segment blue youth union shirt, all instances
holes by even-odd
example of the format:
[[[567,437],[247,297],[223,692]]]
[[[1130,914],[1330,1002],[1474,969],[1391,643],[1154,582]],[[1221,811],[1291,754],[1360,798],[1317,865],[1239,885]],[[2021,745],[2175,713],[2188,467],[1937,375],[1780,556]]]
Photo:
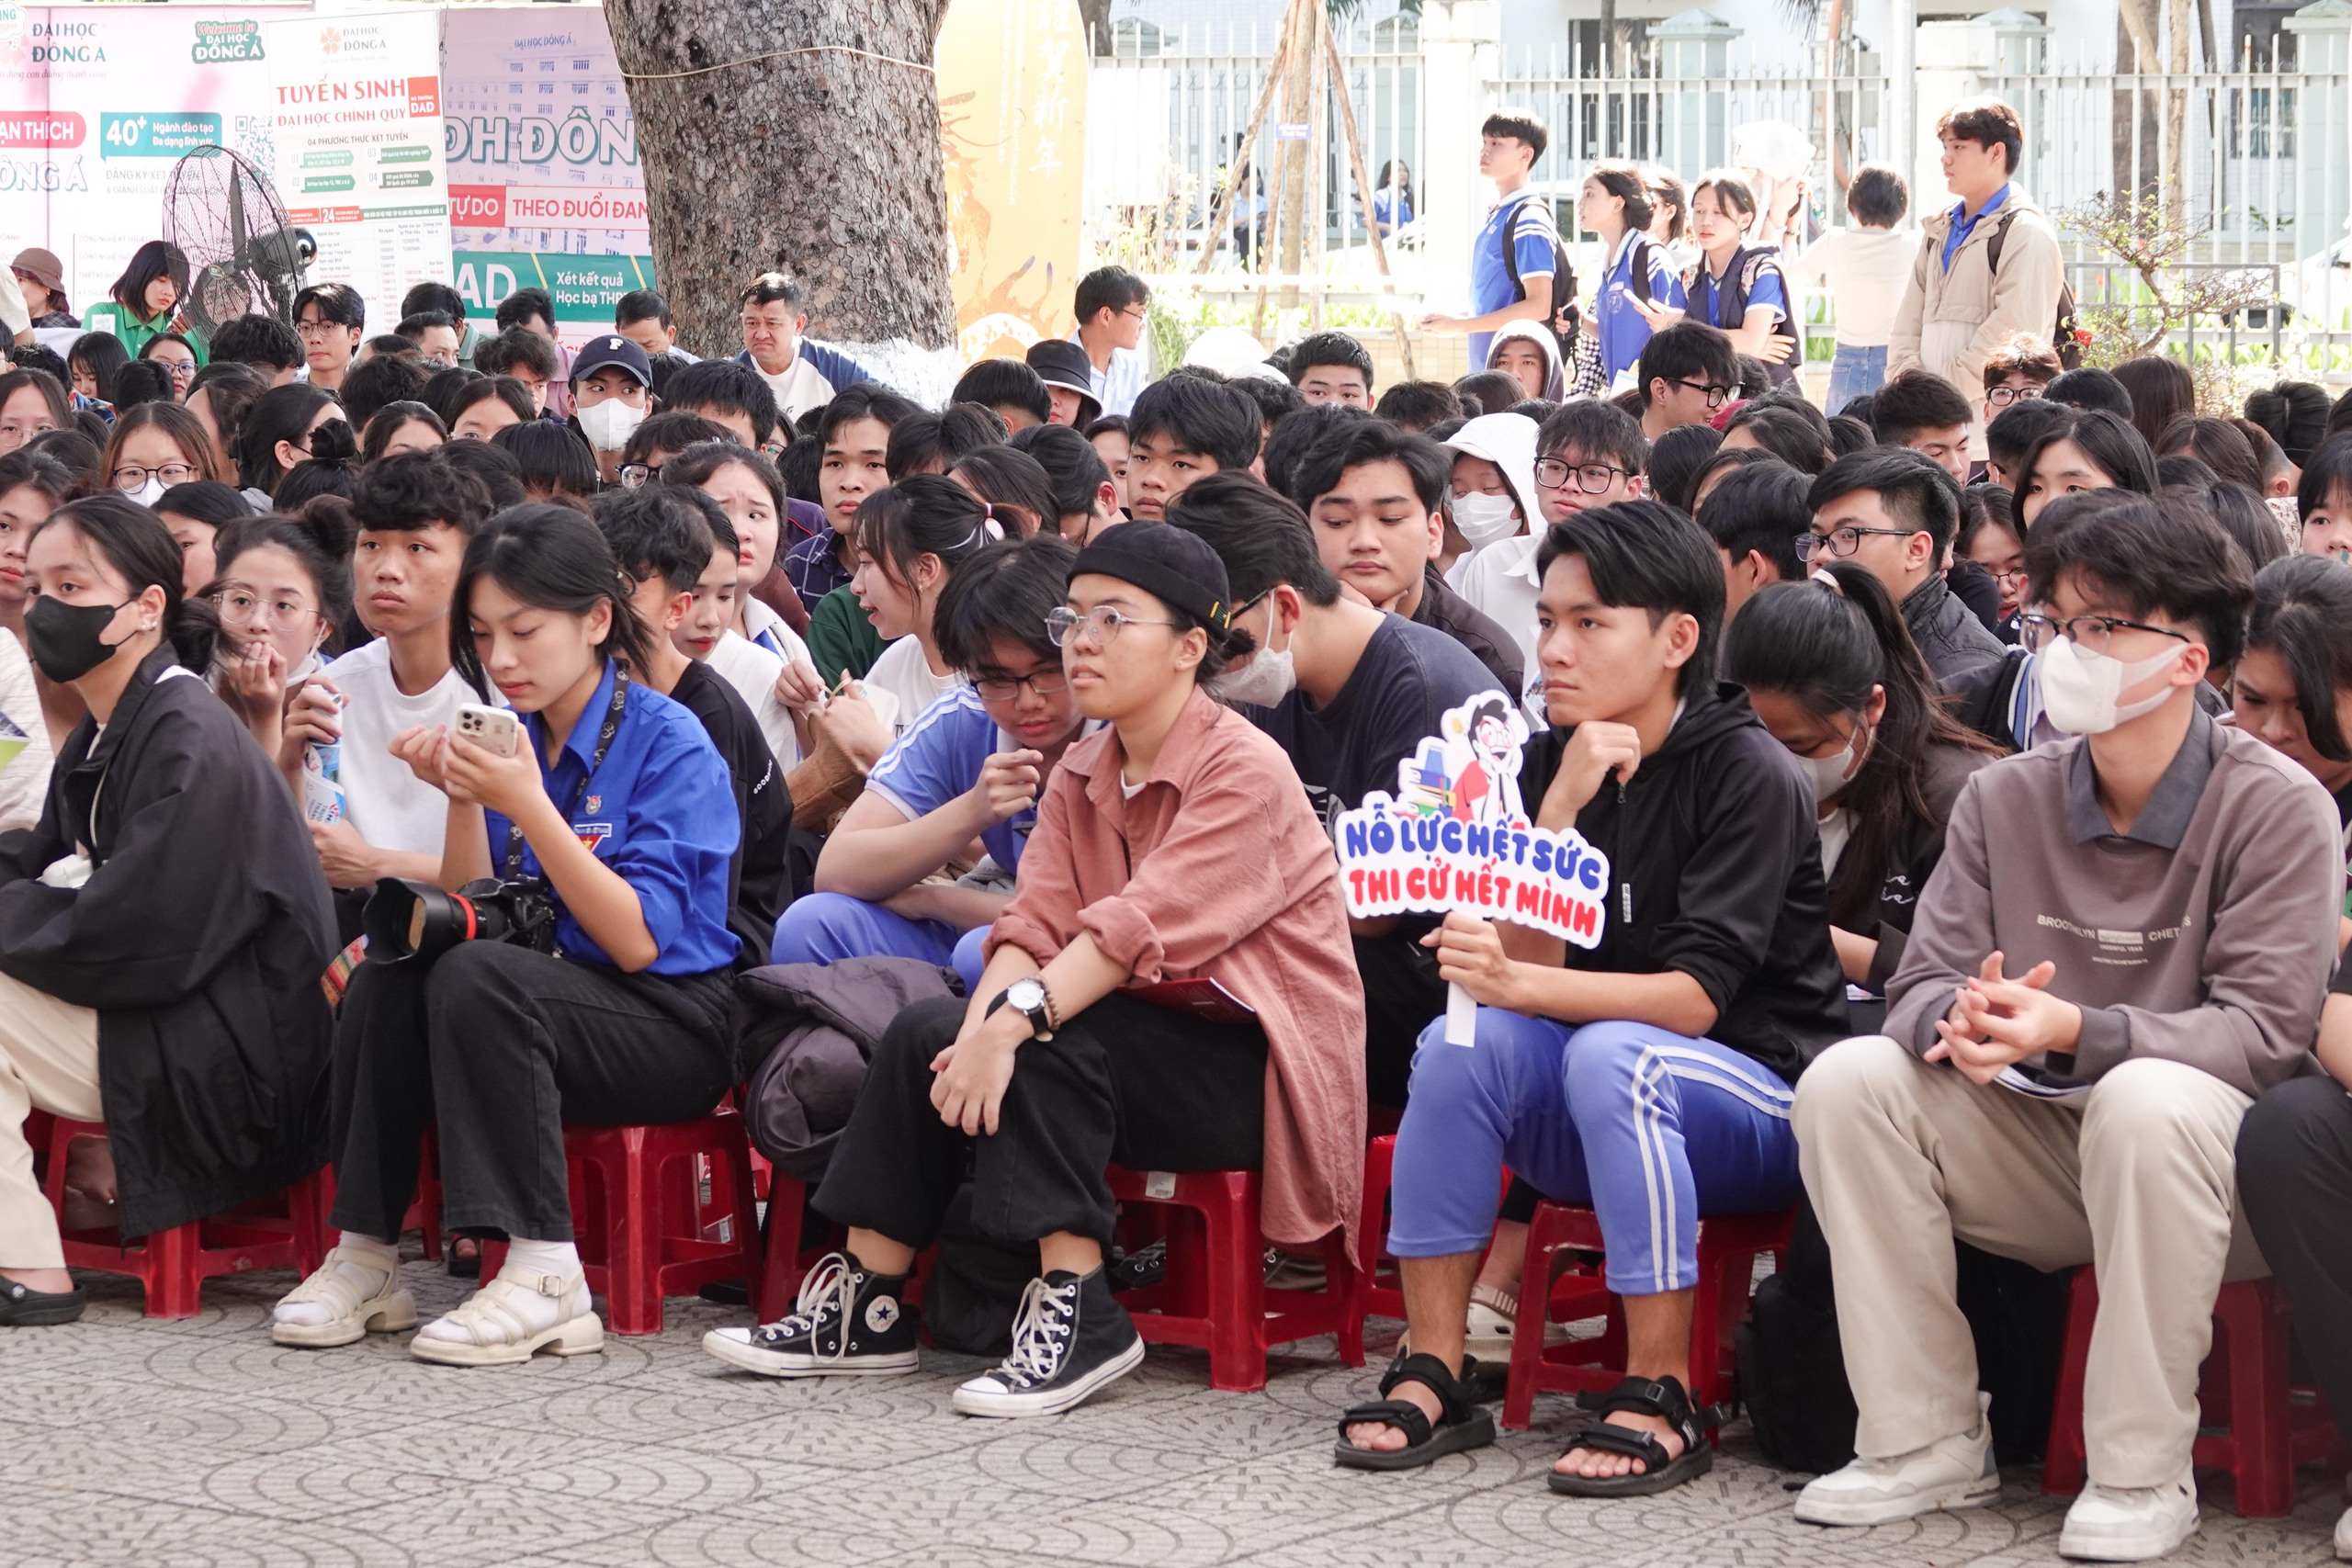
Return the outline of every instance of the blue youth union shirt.
[[[1519,298],[1504,258],[1504,223],[1510,222],[1510,239],[1521,281],[1532,276],[1553,275],[1555,264],[1550,227],[1544,222],[1538,198],[1515,193],[1490,213],[1473,246],[1471,282],[1472,315],[1485,315],[1517,301]],[[1494,333],[1472,333],[1469,343],[1470,364],[1483,368]]]
[[[1679,278],[1669,268],[1662,248],[1654,243],[1637,245],[1631,234],[1621,240],[1621,248],[1603,271],[1596,299],[1594,325],[1599,344],[1600,368],[1606,384],[1635,366],[1653,331],[1640,309],[1630,284],[1633,257],[1637,248],[1646,256],[1650,303],[1659,307],[1684,307],[1687,302]]]
[[[741,945],[724,923],[729,905],[729,871],[741,829],[727,766],[692,711],[639,682],[632,682],[605,764],[590,778],[588,770],[612,695],[615,671],[608,660],[603,677],[551,766],[547,760],[543,719],[537,714],[524,716],[524,728],[551,799],[560,808],[579,795],[570,823],[583,843],[635,889],[659,955],[647,972],[667,976],[695,976],[728,967]],[[610,967],[613,962],[578,924],[558,897],[557,942],[564,958]],[[484,811],[493,874],[502,874],[512,825],[502,814]],[[522,856],[524,875],[542,875],[537,856],[526,842]]]
[[[1704,265],[1700,265],[1689,303],[1691,314],[1721,329],[1727,306],[1727,297],[1736,291],[1737,276],[1728,270],[1719,285]],[[1768,307],[1777,311],[1781,320],[1792,320],[1782,276],[1777,264],[1768,259],[1758,269],[1743,310],[1743,323],[1746,310]]]
[[[912,819],[928,815],[969,791],[977,783],[989,755],[1018,747],[988,715],[977,691],[967,684],[948,693],[924,709],[868,773],[866,786]],[[1008,874],[1014,873],[1035,819],[1035,806],[985,829],[980,836],[991,858]]]

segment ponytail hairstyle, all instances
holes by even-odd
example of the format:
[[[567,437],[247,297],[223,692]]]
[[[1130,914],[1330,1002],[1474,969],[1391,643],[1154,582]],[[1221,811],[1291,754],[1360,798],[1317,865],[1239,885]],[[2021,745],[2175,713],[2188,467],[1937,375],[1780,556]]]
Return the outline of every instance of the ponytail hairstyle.
[[[348,499],[355,487],[360,463],[356,435],[347,419],[323,423],[311,434],[311,457],[286,472],[273,491],[273,507],[283,513],[296,512],[316,497],[328,496]]]
[[[1935,813],[1928,795],[1931,744],[1941,743],[1989,753],[1994,748],[1958,723],[1940,705],[1934,679],[1887,591],[1868,570],[1851,561],[1837,561],[1821,570],[1836,584],[1834,592],[1817,581],[1775,584],[1751,597],[1734,618],[1725,639],[1724,677],[1746,687],[1785,694],[1815,717],[1859,713],[1867,706],[1873,685],[1883,689],[1886,703],[1867,758],[1838,800],[1853,815],[1853,831],[1843,860],[1860,873],[1849,881],[1849,896],[1829,910],[1830,923],[1859,930],[1874,902],[1907,819],[1933,821]]]
[[[581,511],[562,503],[535,502],[508,508],[493,516],[470,536],[453,593],[450,637],[452,660],[462,679],[487,701],[491,687],[471,634],[470,593],[475,583],[487,577],[515,599],[537,608],[577,617],[588,615],[599,603],[611,606],[611,628],[597,652],[606,659],[620,659],[638,671],[649,667],[652,635],[633,610],[611,547],[594,523]]]
[[[320,646],[330,654],[341,649],[341,629],[351,615],[354,594],[350,546],[355,530],[350,526],[347,503],[332,495],[315,501],[300,513],[274,513],[243,517],[221,525],[214,540],[215,580],[225,578],[235,557],[258,547],[276,546],[296,558],[310,578],[327,632]]]
[[[993,517],[1004,525],[1007,537],[1026,537],[1040,531],[1057,532],[1061,510],[1053,479],[1038,459],[1008,445],[990,445],[967,454],[950,465],[946,473],[989,504]]]
[[[1627,231],[1645,232],[1654,216],[1653,198],[1639,169],[1630,163],[1607,161],[1595,164],[1589,171],[1589,175],[1606,194],[1623,199],[1623,222]]]
[[[151,427],[161,430],[176,446],[187,463],[196,470],[196,480],[212,480],[220,478],[218,460],[211,440],[199,421],[182,405],[167,402],[143,402],[119,411],[99,465],[103,481],[111,485],[123,446],[130,435]]]
[[[2335,763],[2352,762],[2352,741],[2337,720],[2337,694],[2352,689],[2352,567],[2330,558],[2296,555],[2278,558],[2256,575],[2245,647],[2274,652],[2290,672],[2307,736],[2315,752]]]
[[[200,674],[211,669],[220,629],[217,614],[208,602],[184,596],[184,552],[154,512],[111,490],[65,502],[31,532],[35,538],[45,529],[62,523],[71,525],[128,584],[134,597],[155,586],[164,593],[164,608],[159,627],[177,663]],[[0,460],[0,468],[17,460],[22,453]]]
[[[949,573],[963,560],[989,543],[1007,537],[1009,530],[992,515],[994,507],[955,480],[943,476],[915,475],[865,498],[852,519],[854,547],[911,592],[913,566],[924,554],[935,557]]]

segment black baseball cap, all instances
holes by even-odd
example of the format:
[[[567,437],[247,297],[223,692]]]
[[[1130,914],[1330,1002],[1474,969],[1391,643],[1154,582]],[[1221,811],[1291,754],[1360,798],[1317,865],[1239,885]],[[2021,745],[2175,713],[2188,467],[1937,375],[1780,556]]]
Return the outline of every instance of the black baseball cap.
[[[650,361],[642,347],[630,339],[614,334],[603,334],[593,339],[575,355],[570,378],[575,384],[598,369],[617,367],[626,370],[650,389],[651,386]]]
[[[1087,573],[1105,575],[1131,583],[1216,632],[1227,629],[1230,614],[1228,578],[1222,559],[1208,543],[1188,531],[1160,522],[1131,521],[1106,528],[1080,550],[1071,568],[1071,578]]]

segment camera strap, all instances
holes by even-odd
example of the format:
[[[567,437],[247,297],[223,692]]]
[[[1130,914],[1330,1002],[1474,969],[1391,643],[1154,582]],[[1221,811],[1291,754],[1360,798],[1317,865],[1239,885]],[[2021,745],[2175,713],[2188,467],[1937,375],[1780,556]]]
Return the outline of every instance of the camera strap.
[[[616,737],[625,708],[629,679],[627,668],[616,661],[612,664],[614,680],[611,697],[599,730],[598,738],[588,770],[562,812],[569,828],[595,775],[604,763]],[[523,878],[522,861],[525,842],[523,834],[510,823],[503,864],[503,881],[514,882]]]

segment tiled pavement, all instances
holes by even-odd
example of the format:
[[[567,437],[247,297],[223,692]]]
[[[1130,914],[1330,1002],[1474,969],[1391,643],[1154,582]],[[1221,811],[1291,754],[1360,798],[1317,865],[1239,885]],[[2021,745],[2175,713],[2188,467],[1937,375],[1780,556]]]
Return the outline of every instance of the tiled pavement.
[[[450,1370],[412,1361],[395,1337],[326,1353],[275,1348],[262,1327],[267,1304],[292,1280],[266,1274],[209,1284],[203,1316],[175,1324],[145,1321],[128,1282],[94,1277],[95,1309],[73,1327],[0,1332],[0,1568],[415,1564],[422,1568],[862,1564],[1322,1568],[1422,1564],[1737,1568],[1853,1563],[1987,1568],[2052,1562],[2062,1508],[2018,1472],[1998,1508],[1866,1532],[1821,1532],[1794,1524],[1783,1476],[1760,1465],[1736,1426],[1713,1474],[1670,1496],[1610,1506],[1553,1496],[1542,1484],[1564,1405],[1539,1401],[1539,1428],[1408,1476],[1335,1472],[1329,1458],[1335,1411],[1371,1392],[1374,1371],[1342,1369],[1324,1340],[1279,1354],[1263,1394],[1211,1393],[1199,1352],[1155,1349],[1142,1370],[1091,1405],[1060,1419],[1012,1424],[969,1421],[949,1412],[948,1393],[977,1363],[940,1355],[915,1379],[789,1385],[729,1373],[698,1351],[700,1332],[744,1314],[697,1302],[672,1302],[669,1331],[653,1340],[608,1337],[605,1354],[503,1370]],[[2300,1512],[2289,1520],[2246,1523],[2229,1515],[2227,1481],[2209,1479],[2204,1531],[2177,1560],[2190,1564],[2291,1564],[2327,1562],[2338,1487],[2307,1472]],[[454,1304],[465,1287],[414,1261],[408,1279],[427,1313]]]

